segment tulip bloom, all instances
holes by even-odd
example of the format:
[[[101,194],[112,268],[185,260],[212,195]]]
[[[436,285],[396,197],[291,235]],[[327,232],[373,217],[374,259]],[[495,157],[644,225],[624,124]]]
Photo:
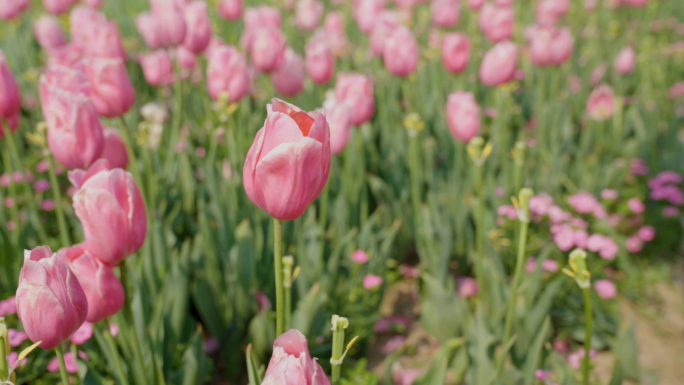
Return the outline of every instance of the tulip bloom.
[[[335,65],[334,58],[329,46],[324,40],[315,39],[307,45],[305,53],[305,63],[307,72],[314,82],[321,84],[327,83],[332,77]]]
[[[223,46],[213,50],[208,62],[207,77],[207,86],[210,96],[217,101],[222,93],[226,93],[230,104],[238,101],[244,97],[249,91],[250,84],[249,77],[249,72],[246,58],[234,46]]]
[[[98,26],[107,22],[106,17],[101,13],[90,7],[79,5],[72,10],[69,15],[69,24],[74,27],[70,30],[72,43],[83,49],[89,45],[95,32],[93,32]]]
[[[603,121],[612,117],[614,112],[615,96],[611,87],[605,84],[603,84],[594,89],[590,95],[586,107],[589,117],[594,120]]]
[[[295,96],[304,90],[304,62],[301,56],[288,48],[285,54],[285,62],[279,69],[271,73],[271,79],[277,92],[289,96]]]
[[[84,49],[85,55],[91,57],[114,58],[119,58],[123,60],[127,57],[123,47],[121,36],[117,23],[113,21],[104,21],[104,22],[92,25],[91,28],[91,34],[87,37]]]
[[[12,73],[10,68],[2,51],[0,49],[0,120],[7,119],[17,116],[21,106],[21,97],[19,88],[15,78]]]
[[[330,385],[330,382],[326,376],[321,366],[310,355],[306,338],[302,333],[294,329],[292,329],[277,338],[274,343],[273,348],[273,353],[262,383],[264,385]]]
[[[574,41],[570,29],[568,28],[557,29],[553,27],[542,28],[535,28],[531,36],[531,47],[530,54],[532,62],[539,66],[548,66],[559,65],[568,60],[572,56]]]
[[[446,112],[448,125],[453,136],[458,140],[467,143],[479,134],[481,124],[480,117],[480,108],[472,93],[464,92],[456,92],[449,95],[446,105]]]
[[[486,2],[482,9],[479,18],[479,24],[481,29],[489,40],[494,43],[506,40],[511,38],[513,30],[514,18],[513,7],[500,7]]]
[[[134,105],[136,96],[134,88],[129,78],[125,63],[122,59],[116,58],[94,58],[86,60],[86,72],[91,85],[91,94],[94,106],[99,115],[111,118],[123,115]]]
[[[446,28],[454,27],[458,21],[460,13],[460,5],[458,0],[432,0],[430,6],[433,26],[437,27]]]
[[[292,220],[301,216],[311,202],[315,200],[324,188],[329,176],[331,159],[330,140],[330,131],[324,114],[317,112],[306,113],[297,107],[274,98],[267,108],[268,114],[263,128],[259,130],[246,158],[243,174],[243,182],[246,194],[252,202],[275,218],[281,220]]]
[[[469,63],[470,58],[471,44],[469,39],[464,34],[458,33],[449,33],[444,35],[442,42],[442,61],[446,69],[455,74],[459,73],[466,69]]]
[[[176,59],[179,66],[184,69],[189,70],[194,70],[197,66],[197,56],[192,52],[183,46],[179,46],[176,50]]]
[[[166,47],[174,47],[184,42],[187,28],[183,15],[175,7],[167,6],[159,10],[146,13],[141,13],[136,19],[136,26],[149,48],[154,49]]]
[[[183,46],[190,51],[196,54],[203,52],[208,46],[212,37],[211,21],[207,12],[207,4],[203,1],[194,1],[183,8],[183,14],[185,19],[186,29],[185,38],[183,42]]]
[[[350,138],[352,126],[351,123],[351,115],[352,105],[348,102],[339,103],[334,100],[328,100],[323,106],[330,129],[330,137],[331,151],[333,155],[341,153],[346,146]]]
[[[367,34],[371,32],[381,13],[385,9],[386,3],[385,5],[386,0],[354,0],[354,8],[353,6],[354,17],[357,22],[357,26],[363,33]]]
[[[118,131],[111,128],[104,128],[104,147],[100,157],[102,159],[106,159],[112,169],[118,168],[122,169],[126,169],[129,161],[126,146]]]
[[[18,16],[30,6],[30,0],[3,0],[0,4],[0,20],[9,20],[13,19]]]
[[[383,47],[383,60],[389,72],[396,76],[404,77],[409,75],[414,72],[417,66],[419,57],[419,47],[410,29],[404,26],[400,26],[392,31],[385,43]]]
[[[47,15],[42,15],[34,24],[34,32],[36,39],[41,47],[47,50],[58,47],[64,46],[67,42],[66,38],[62,29],[61,25],[56,17]]]
[[[73,204],[76,215],[82,223],[85,236],[84,246],[93,256],[109,266],[117,266],[122,260],[138,251],[145,241],[147,228],[146,211],[141,193],[132,175],[121,169],[111,169],[106,160],[100,160],[87,170],[76,170],[69,172],[69,179],[78,190],[73,198]]]
[[[67,12],[71,6],[75,4],[79,0],[43,0],[43,5],[46,11],[50,13],[55,15],[59,15]]]
[[[480,67],[479,74],[481,81],[488,86],[495,86],[506,83],[513,79],[517,68],[517,48],[515,44],[507,41],[498,43],[485,54]]]
[[[243,10],[243,0],[220,0],[218,7],[218,11],[220,16],[227,20],[233,21],[237,20],[242,16]]]
[[[397,12],[392,10],[386,10],[381,12],[373,27],[370,35],[371,49],[372,53],[376,55],[382,55],[384,46],[386,41],[392,32],[401,25]]]
[[[338,102],[349,101],[352,106],[352,113],[351,122],[353,125],[358,126],[372,119],[375,113],[374,86],[370,79],[361,74],[353,73],[343,73],[338,75],[337,82],[335,89],[335,98]]]
[[[157,50],[141,57],[140,62],[145,78],[149,84],[155,86],[168,85],[174,83],[174,73],[172,61],[167,51],[163,50]]]
[[[24,254],[24,264],[21,271],[16,295],[17,313],[29,338],[34,342],[42,341],[40,347],[44,349],[51,349],[56,347],[71,336],[84,323],[88,310],[88,304],[86,296],[77,278],[58,254],[53,254],[48,246],[41,246],[30,251],[26,250]]]
[[[280,30],[273,28],[261,28],[253,32],[250,39],[248,49],[254,66],[258,71],[265,72],[272,72],[277,70],[284,65],[287,46],[285,37]]]
[[[88,308],[86,321],[96,323],[105,319],[117,313],[124,305],[125,299],[125,295],[123,286],[114,273],[113,268],[105,264],[96,258],[85,248],[83,244],[73,246],[61,249],[58,253],[62,259],[67,262],[71,270],[78,280],[82,287],[88,302]]]
[[[627,47],[622,49],[616,58],[614,63],[614,67],[616,71],[623,75],[626,75],[630,73],[634,70],[636,62],[636,57],[634,49],[630,47]]]
[[[483,6],[485,2],[485,0],[468,0],[468,7],[472,9],[473,10],[479,11]]]
[[[265,5],[262,5],[257,7],[250,7],[245,10],[244,18],[245,26],[245,30],[250,31],[256,30],[262,28],[272,28],[281,29],[281,16],[278,8]]]
[[[317,27],[324,12],[324,4],[318,0],[299,0],[296,6],[295,15],[295,23],[300,30],[307,31],[312,31]]]

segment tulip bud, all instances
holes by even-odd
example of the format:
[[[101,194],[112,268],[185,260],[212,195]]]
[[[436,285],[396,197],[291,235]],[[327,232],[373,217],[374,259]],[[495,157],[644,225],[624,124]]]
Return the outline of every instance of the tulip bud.
[[[43,0],[43,5],[46,11],[50,13],[55,15],[59,15],[67,12],[71,6],[75,4],[79,0]]]
[[[207,77],[207,87],[210,95],[214,100],[218,100],[221,94],[226,93],[228,98],[227,102],[232,103],[236,102],[243,98],[249,91],[249,75],[247,62],[245,57],[234,46],[223,46],[213,50],[208,62]]]
[[[388,71],[396,76],[404,77],[409,75],[415,71],[419,57],[418,51],[419,47],[410,29],[404,26],[400,26],[392,31],[388,37],[383,47],[383,60]]]
[[[333,155],[341,153],[346,146],[350,138],[352,129],[351,122],[352,112],[351,114],[352,106],[350,102],[338,102],[334,100],[328,100],[324,105],[324,110],[330,129],[330,137],[331,151]]]
[[[317,112],[306,113],[297,107],[274,98],[272,103],[267,106],[268,114],[263,128],[259,130],[246,158],[243,174],[243,184],[248,197],[252,202],[275,218],[281,220],[292,220],[301,216],[309,205],[322,191],[328,179],[331,159],[330,144],[330,131],[324,114]]]
[[[89,45],[94,33],[93,31],[99,26],[107,22],[106,17],[101,13],[90,7],[79,5],[72,10],[69,16],[69,23],[71,27],[71,39],[73,44],[82,48],[83,49]]]
[[[473,10],[480,10],[483,6],[485,2],[485,0],[468,0],[468,7],[472,9]]]
[[[278,8],[265,5],[262,5],[257,7],[250,7],[245,10],[244,20],[245,22],[245,30],[253,31],[262,28],[270,28],[281,29],[281,16]]]
[[[94,58],[86,60],[86,72],[91,85],[92,97],[95,108],[99,115],[111,118],[123,115],[134,105],[136,96],[135,89],[130,81],[124,61],[118,58]]]
[[[237,20],[242,16],[243,10],[243,0],[221,0],[218,6],[218,11],[220,16],[227,20],[233,21]]]
[[[152,49],[167,47],[174,47],[180,44],[184,41],[186,33],[186,25],[184,16],[173,7],[165,7],[158,11],[150,13],[141,13],[136,19],[136,27],[143,37],[147,46]]]
[[[376,55],[382,55],[385,43],[392,32],[401,25],[397,12],[392,10],[386,10],[381,12],[373,27],[370,35],[371,49],[372,53]]]
[[[92,27],[92,35],[88,37],[88,42],[85,48],[85,53],[91,57],[116,58],[125,59],[126,55],[124,50],[120,32],[117,23],[113,21],[108,21],[101,24],[97,24]]]
[[[248,44],[248,49],[254,66],[258,71],[265,72],[270,72],[278,70],[285,63],[286,43],[286,39],[279,29],[271,28],[260,28],[253,32]]]
[[[636,57],[634,49],[630,47],[624,47],[620,52],[616,58],[614,63],[614,67],[616,71],[623,75],[627,75],[633,71],[636,63]]]
[[[47,15],[42,15],[34,24],[34,32],[36,39],[41,47],[47,50],[65,45],[67,41],[63,31],[61,25],[56,17]]]
[[[480,108],[472,93],[464,92],[457,92],[449,95],[446,106],[447,121],[452,134],[457,140],[467,143],[479,134],[481,124],[480,119]]]
[[[125,295],[123,286],[116,276],[112,267],[106,265],[95,257],[85,248],[83,244],[73,246],[62,249],[57,253],[63,260],[67,262],[71,270],[78,280],[82,287],[88,302],[88,308],[86,321],[93,323],[101,321],[117,313],[124,305],[125,299]]]
[[[174,73],[172,61],[167,51],[163,50],[158,50],[142,56],[140,62],[145,78],[150,85],[157,86],[168,85],[174,83]]]
[[[367,34],[371,32],[382,11],[385,9],[386,3],[385,5],[386,0],[355,0],[353,9],[354,17],[357,22],[358,27],[363,33]]]
[[[587,255],[585,251],[581,249],[575,249],[570,253],[569,260],[569,264],[571,269],[564,268],[563,271],[565,274],[575,279],[579,287],[583,289],[589,288],[591,285],[591,275],[587,268],[586,263],[586,259]]]
[[[273,346],[273,354],[263,380],[262,384],[296,385],[330,385],[330,382],[326,376],[321,366],[310,355],[306,338],[303,334],[293,328],[291,330],[283,334],[276,339]]]
[[[15,78],[12,73],[10,68],[2,51],[0,49],[0,121],[2,118],[7,119],[16,116],[20,109],[21,105],[21,97],[19,88]]]
[[[470,58],[471,44],[469,39],[464,34],[458,33],[448,33],[444,35],[442,42],[442,59],[444,67],[456,75],[466,69],[469,63]]]
[[[333,55],[327,43],[323,40],[315,39],[307,45],[305,53],[306,56],[305,61],[307,72],[314,82],[321,84],[325,84],[331,79],[334,72],[334,68],[335,64]]]
[[[432,24],[436,27],[447,28],[454,27],[458,21],[460,13],[460,5],[458,0],[432,0],[430,5],[432,20]]]
[[[121,169],[111,169],[106,160],[100,160],[87,170],[76,170],[69,172],[69,179],[78,190],[73,198],[73,204],[76,215],[82,223],[85,236],[84,246],[93,256],[109,266],[117,266],[122,260],[138,251],[145,241],[147,228],[146,211],[141,193],[132,175]]]
[[[207,4],[203,1],[194,1],[185,7],[183,12],[185,20],[186,28],[185,38],[183,42],[184,47],[196,54],[203,52],[208,46],[212,38],[211,21],[207,13]]]
[[[356,126],[360,125],[371,120],[375,113],[375,109],[374,88],[373,84],[369,78],[363,75],[355,73],[340,73],[337,78],[337,83],[335,89],[335,99],[339,102],[348,101],[352,106],[351,119],[351,123]]]
[[[53,254],[49,247],[41,246],[30,251],[26,250],[24,254],[24,264],[21,271],[16,295],[17,313],[29,338],[34,342],[42,341],[40,347],[44,349],[50,349],[54,348],[67,339],[82,325],[88,312],[88,304],[86,296],[77,278],[58,254]]]
[[[304,85],[304,62],[300,55],[288,48],[285,54],[285,63],[270,75],[276,90],[283,95],[294,96],[302,92]]]
[[[615,105],[615,96],[611,87],[605,84],[603,84],[594,89],[587,100],[587,112],[590,118],[594,120],[601,121],[607,120],[613,116]]]
[[[312,31],[317,27],[324,12],[324,4],[318,0],[298,0],[295,15],[295,23],[297,27],[304,31]]]
[[[538,27],[533,30],[531,34],[531,47],[530,54],[532,62],[539,66],[545,66],[560,65],[572,56],[574,40],[569,28],[557,29],[553,27]]]
[[[126,169],[129,161],[128,155],[125,143],[117,130],[110,128],[104,128],[104,146],[100,159],[106,159],[112,169],[118,168],[122,169]]]
[[[13,19],[18,16],[30,6],[30,0],[3,0],[0,4],[0,20],[9,20]]]
[[[183,46],[179,46],[176,50],[176,59],[179,66],[184,69],[189,70],[194,70],[197,66],[197,57],[194,53]]]
[[[486,2],[482,9],[479,18],[479,24],[481,29],[490,41],[494,43],[510,39],[513,31],[514,17],[513,7],[500,7]]]
[[[517,48],[514,43],[506,41],[498,43],[485,54],[480,67],[479,74],[481,81],[488,86],[496,86],[508,82],[513,79],[517,66]]]

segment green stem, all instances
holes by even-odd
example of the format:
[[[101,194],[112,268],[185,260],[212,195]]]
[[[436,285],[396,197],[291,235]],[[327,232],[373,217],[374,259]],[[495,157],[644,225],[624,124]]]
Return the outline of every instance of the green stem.
[[[283,285],[285,293],[285,302],[284,329],[289,330],[292,324],[291,322],[292,308],[292,294],[293,272],[294,260],[292,256],[286,256],[282,259],[284,268],[283,269]]]
[[[5,381],[8,379],[9,373],[8,363],[5,357],[10,353],[6,349],[6,345],[8,345],[6,338],[6,333],[7,329],[4,322],[4,318],[0,318],[0,325],[3,329],[0,329],[0,381]]]
[[[520,221],[520,232],[518,246],[517,258],[513,281],[510,295],[507,310],[507,314],[505,324],[503,342],[505,346],[510,341],[512,325],[514,314],[515,305],[517,297],[517,292],[519,287],[526,256],[525,254],[528,228],[530,223],[526,221]],[[503,356],[502,360],[506,358]]]
[[[328,208],[329,204],[330,186],[330,181],[328,181],[325,186],[320,197],[320,204],[319,223],[318,223],[321,233],[321,241],[320,256],[322,259],[324,254],[325,248],[325,235],[327,222]]]
[[[590,353],[591,349],[592,329],[592,316],[591,301],[590,290],[591,289],[587,288],[582,289],[585,305],[585,343],[584,341],[585,349],[585,356],[582,362],[582,367],[583,385],[589,385],[589,380],[591,361]]]
[[[18,229],[12,232],[12,236],[15,246],[18,242],[19,236],[18,228],[19,224],[18,210],[16,189],[15,183],[11,181],[8,187],[9,196],[15,204],[10,208],[10,217],[13,222]],[[10,159],[9,155],[9,151],[3,151],[2,156],[5,167],[5,171],[8,176],[12,177],[12,168]]]
[[[130,128],[124,116],[119,116],[120,119],[122,130],[121,130],[125,145],[128,154],[129,160],[129,169],[132,173],[139,187],[143,191],[143,196],[148,198],[149,191],[145,191],[143,182],[137,160],[133,145],[132,137]]]
[[[279,336],[284,333],[284,325],[285,321],[284,306],[285,308],[284,299],[283,274],[282,254],[282,222],[274,217],[274,261],[275,279],[276,301],[276,336]]]
[[[344,353],[345,333],[345,329],[350,325],[346,318],[334,315],[332,319],[333,330],[332,349],[331,369],[332,373],[332,385],[339,385],[341,376],[341,367]]]
[[[70,385],[70,384],[66,368],[63,351],[61,344],[55,348],[55,352],[59,361],[60,373],[63,385]]]
[[[135,365],[139,368],[136,372],[139,384],[148,384],[144,373],[143,357],[140,342],[137,334],[133,312],[133,306],[129,291],[129,274],[128,274],[126,261],[124,258],[119,265],[121,281],[124,288],[125,298],[124,312],[125,326],[128,330],[127,336],[131,337],[130,340],[132,347],[135,360]]]
[[[482,166],[476,165],[475,175],[476,177],[477,199],[476,216],[476,246],[477,250],[476,271],[476,278],[478,285],[479,292],[482,294],[483,299],[487,289],[485,281],[484,258],[484,251],[483,247],[484,237],[484,208],[483,173]]]
[[[105,322],[101,324],[104,328],[103,337],[109,348],[111,351],[111,355],[115,372],[118,380],[121,385],[128,385],[128,381],[125,374],[120,358],[119,353],[116,342],[111,334],[110,329],[109,323],[106,319]],[[99,333],[99,329],[96,328],[94,332]]]
[[[71,245],[70,237],[67,228],[63,206],[62,198],[59,183],[55,171],[55,162],[53,157],[49,157],[49,161],[50,165],[49,170],[49,175],[53,196],[55,203],[55,209],[61,242],[63,247]]]

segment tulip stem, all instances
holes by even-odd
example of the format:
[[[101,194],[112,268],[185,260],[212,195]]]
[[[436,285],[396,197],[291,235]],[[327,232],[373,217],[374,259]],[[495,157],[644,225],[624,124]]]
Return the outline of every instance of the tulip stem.
[[[63,349],[61,345],[61,344],[56,347],[55,348],[55,352],[57,356],[59,364],[60,372],[61,377],[63,385],[70,385],[65,363]]]
[[[19,234],[18,228],[19,224],[19,220],[17,203],[17,199],[15,185],[11,180],[8,188],[9,196],[14,203],[10,209],[10,213],[11,221],[15,224],[16,228],[12,233],[12,237],[15,244],[18,244]],[[11,179],[12,175],[12,169],[9,151],[2,151],[2,157],[6,173]],[[6,137],[8,132],[11,132],[9,128],[5,129]],[[6,125],[2,126],[5,127]]]
[[[120,119],[125,146],[128,154],[130,163],[129,167],[138,185],[143,192],[143,196],[149,198],[147,195],[149,193],[146,189],[139,170],[136,156],[133,145],[131,133],[129,126],[126,120],[123,115],[119,117]]]
[[[276,302],[276,337],[277,337],[284,333],[284,323],[285,319],[284,308],[285,308],[284,301],[283,270],[282,231],[282,222],[274,217],[274,260],[275,280]]]
[[[320,255],[322,259],[324,254],[325,248],[325,234],[326,230],[329,199],[330,191],[329,193],[330,186],[329,188],[330,181],[328,181],[325,186],[321,194],[320,199],[319,225],[321,233],[321,242]]]
[[[119,268],[121,281],[124,288],[125,299],[124,310],[125,327],[128,329],[128,337],[131,337],[131,343],[135,360],[135,365],[137,365],[140,370],[136,372],[140,384],[146,384],[147,382],[143,374],[144,369],[143,362],[143,357],[141,348],[135,325],[135,322],[133,314],[133,306],[130,294],[129,293],[129,286],[128,284],[130,279],[128,274],[126,261],[125,259],[120,262]]]
[[[484,240],[484,220],[483,175],[482,165],[476,165],[475,167],[477,195],[476,218],[476,246],[477,250],[476,271],[476,279],[478,284],[479,292],[482,293],[481,298],[486,298],[485,294],[487,291],[485,280],[484,261],[483,238]]]
[[[286,256],[282,258],[284,268],[283,269],[283,286],[285,290],[285,305],[284,312],[285,310],[284,321],[284,329],[291,329],[292,299],[292,294],[293,272],[294,260],[292,256]]]
[[[63,247],[71,245],[70,237],[67,228],[63,206],[62,198],[60,188],[55,170],[55,162],[53,157],[49,157],[49,175],[53,196],[55,203],[55,209],[61,242]]]
[[[7,329],[4,322],[4,318],[0,317],[0,326],[2,327],[0,330],[0,381],[4,381],[8,380],[9,374],[8,361],[4,358],[10,353],[5,349],[8,344],[7,339]]]
[[[589,385],[590,366],[591,366],[590,362],[591,358],[590,356],[592,335],[592,314],[591,303],[590,288],[583,288],[582,290],[584,299],[585,315],[585,356],[582,362],[582,367],[583,385]]]
[[[341,366],[343,362],[344,356],[345,330],[349,325],[347,318],[341,317],[335,314],[332,318],[332,329],[333,333],[332,342],[332,356],[331,360],[332,378],[332,385],[339,385],[341,376]]]

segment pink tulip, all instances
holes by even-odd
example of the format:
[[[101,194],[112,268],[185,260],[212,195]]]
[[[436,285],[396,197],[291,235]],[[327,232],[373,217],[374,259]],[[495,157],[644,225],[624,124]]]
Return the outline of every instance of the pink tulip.
[[[320,40],[313,40],[307,45],[305,53],[305,63],[307,72],[314,82],[321,84],[325,84],[331,79],[334,72],[335,63],[333,55],[326,41]]]
[[[243,55],[234,46],[222,46],[214,50],[209,58],[207,73],[207,86],[210,96],[217,101],[223,92],[227,95],[229,103],[233,103],[243,98],[249,92],[249,77],[247,61]]]
[[[92,338],[94,330],[92,322],[86,321],[81,326],[71,337],[72,342],[77,345],[81,345],[88,341]],[[89,311],[92,304],[90,297],[89,299]],[[87,297],[87,292],[84,286],[84,291],[86,291],[86,295]]]
[[[632,7],[640,8],[645,6],[647,5],[649,0],[623,0],[625,5]]]
[[[488,86],[495,86],[506,83],[513,79],[517,66],[517,48],[515,44],[507,41],[498,43],[485,54],[480,67],[479,74],[481,81]]]
[[[165,7],[157,11],[139,14],[136,19],[136,26],[149,48],[154,49],[168,47],[174,47],[184,42],[186,34],[187,28],[184,16],[174,7]]]
[[[608,67],[606,63],[601,63],[592,71],[590,79],[590,84],[591,82],[592,87],[597,85],[603,78],[605,74]]]
[[[455,32],[444,34],[442,42],[442,61],[446,69],[455,74],[459,73],[466,69],[469,63],[470,58],[471,44],[466,35]]]
[[[370,34],[371,50],[374,55],[382,55],[385,43],[394,30],[401,25],[397,12],[393,10],[384,10],[379,14],[378,18],[375,22]]]
[[[386,4],[386,0],[354,0],[354,5],[353,10],[355,19],[358,27],[363,33],[368,34],[371,32],[381,13],[385,8]]]
[[[58,253],[62,259],[66,261],[82,287],[88,302],[88,310],[86,320],[92,323],[97,323],[117,313],[123,307],[125,299],[125,295],[123,286],[116,276],[112,268],[93,256],[89,251],[85,249],[84,244],[78,245],[62,249]]]
[[[67,66],[69,67],[74,66],[82,59],[84,54],[83,50],[74,43],[70,43],[63,46],[53,48],[47,52],[49,57],[48,65],[52,66],[56,65]]]
[[[573,51],[574,40],[568,28],[557,29],[553,27],[536,27],[531,38],[531,49],[530,53],[532,62],[539,66],[548,66],[559,65],[569,59]]]
[[[275,341],[273,347],[273,353],[263,380],[262,384],[295,385],[330,385],[330,382],[326,376],[321,366],[310,355],[306,338],[304,335],[295,329],[291,329],[280,336]]]
[[[461,91],[450,94],[446,104],[446,109],[447,121],[452,134],[457,140],[467,143],[479,134],[481,124],[480,119],[480,108],[473,94]]]
[[[81,5],[74,7],[69,16],[69,23],[71,27],[71,35],[72,43],[84,49],[89,45],[92,40],[93,32],[98,26],[107,22],[106,18],[103,14],[92,8],[87,6]]]
[[[383,279],[377,275],[369,274],[363,278],[363,285],[366,290],[372,290],[378,287],[383,284]]]
[[[511,38],[513,30],[514,20],[514,13],[512,7],[501,7],[488,3],[486,3],[483,7],[479,16],[479,22],[480,28],[491,42],[500,42]]]
[[[538,3],[536,10],[536,20],[539,25],[546,26],[554,26],[560,17],[561,17],[569,10],[569,0],[543,0]]]
[[[19,88],[15,78],[10,69],[3,52],[0,49],[0,120],[16,117],[21,107],[21,97]]]
[[[623,75],[626,75],[630,73],[634,70],[636,62],[636,57],[634,49],[630,47],[627,47],[622,49],[616,58],[614,63],[614,67],[616,71]]]
[[[174,82],[174,72],[172,61],[169,53],[165,50],[159,50],[143,55],[140,59],[140,63],[146,80],[150,85],[157,86],[168,85]]]
[[[467,3],[469,8],[473,10],[478,11],[484,6],[486,0],[468,0]]]
[[[112,169],[118,168],[126,170],[129,160],[125,143],[117,130],[110,128],[104,128],[104,147],[100,157],[102,159],[106,159]]]
[[[459,287],[459,295],[464,298],[467,298],[475,296],[478,294],[478,287],[477,282],[474,278],[466,277],[461,280]]]
[[[249,42],[248,50],[251,57],[252,63],[257,70],[263,72],[272,72],[277,70],[285,64],[285,59],[287,47],[285,37],[279,29],[271,28],[260,28],[253,32]]]
[[[233,21],[238,20],[242,16],[243,10],[243,0],[220,0],[218,7],[218,11],[220,16],[227,20]]]
[[[85,237],[84,247],[96,258],[110,266],[116,266],[125,258],[137,252],[144,243],[147,229],[146,211],[143,199],[136,183],[131,174],[121,169],[111,169],[106,160],[99,160],[87,170],[75,170],[69,172],[69,179],[78,191],[73,197],[73,204],[76,215],[81,221]]]
[[[250,7],[246,8],[244,16],[245,28],[247,30],[254,30],[262,28],[270,28],[281,29],[281,18],[280,11],[275,7],[264,5],[256,7]]]
[[[197,66],[197,55],[183,46],[181,44],[176,50],[176,59],[178,64],[182,69],[189,70],[194,70]]]
[[[331,99],[324,104],[324,109],[330,129],[330,135],[331,151],[333,155],[341,153],[346,146],[350,138],[351,134],[352,124],[351,126],[352,107],[349,102],[343,102],[339,103]]]
[[[0,2],[0,20],[9,20],[13,19],[18,16],[30,6],[30,0],[4,0]]]
[[[324,27],[325,31],[330,32],[345,32],[345,24],[344,15],[337,11],[332,11],[327,13],[324,23]]]
[[[55,15],[59,15],[67,12],[71,6],[75,4],[79,0],[43,0],[43,6],[47,12]]]
[[[207,4],[203,1],[194,1],[184,8],[183,13],[185,20],[186,29],[185,38],[182,45],[187,49],[196,54],[203,52],[208,46],[212,37],[211,21],[207,12]]]
[[[24,264],[21,271],[16,295],[17,313],[29,338],[34,342],[42,341],[40,347],[44,349],[52,349],[70,337],[84,322],[88,311],[88,303],[84,292],[76,277],[58,254],[53,254],[49,247],[41,246],[30,251],[26,250],[24,254]]]
[[[48,50],[65,45],[67,41],[59,21],[55,16],[43,15],[34,24],[34,32],[36,39],[41,47]]]
[[[587,102],[587,113],[591,119],[599,121],[604,121],[612,117],[614,112],[615,96],[613,90],[609,85],[603,84],[594,89],[590,95]]]
[[[368,262],[369,260],[368,254],[365,251],[361,250],[355,250],[351,255],[351,260],[359,264],[364,264]]]
[[[86,56],[94,57],[127,59],[123,46],[121,35],[117,23],[113,21],[107,21],[100,24],[93,25],[91,29],[91,35],[88,36],[87,40],[87,44],[84,49]]]
[[[116,58],[93,58],[86,61],[86,73],[89,79],[91,86],[91,95],[93,103],[98,114],[105,117],[115,117],[123,115],[134,105],[136,96],[134,88],[129,78],[125,63],[122,59]]]
[[[324,12],[324,4],[318,0],[298,0],[295,11],[295,23],[300,30],[307,31],[312,31],[317,27]]]
[[[454,27],[459,20],[460,10],[460,5],[458,0],[431,0],[430,8],[433,26],[437,27],[446,28]]]
[[[352,114],[351,121],[352,125],[358,126],[371,120],[375,113],[374,85],[369,78],[361,74],[355,73],[340,73],[337,78],[337,83],[335,89],[335,97],[338,102],[350,101],[352,108]]]
[[[383,47],[383,60],[386,67],[389,72],[396,76],[403,77],[407,76],[414,72],[417,66],[419,57],[419,47],[410,29],[404,26],[399,26],[390,33]]]
[[[287,96],[295,96],[302,92],[304,88],[304,62],[301,56],[293,51],[289,47],[285,53],[285,63],[278,69],[271,73],[271,78],[276,91]]]
[[[103,1],[104,0],[83,0],[83,3],[89,7],[93,8],[94,9],[100,9],[102,5]]]
[[[594,283],[595,289],[601,298],[606,299],[611,299],[617,296],[617,289],[614,283],[608,280],[599,280]]]
[[[306,113],[297,107],[274,98],[267,108],[268,114],[263,128],[259,130],[246,158],[243,174],[243,182],[246,194],[252,202],[275,218],[282,220],[291,220],[300,217],[309,205],[322,191],[328,179],[331,159],[330,144],[330,131],[324,114],[317,112]]]

